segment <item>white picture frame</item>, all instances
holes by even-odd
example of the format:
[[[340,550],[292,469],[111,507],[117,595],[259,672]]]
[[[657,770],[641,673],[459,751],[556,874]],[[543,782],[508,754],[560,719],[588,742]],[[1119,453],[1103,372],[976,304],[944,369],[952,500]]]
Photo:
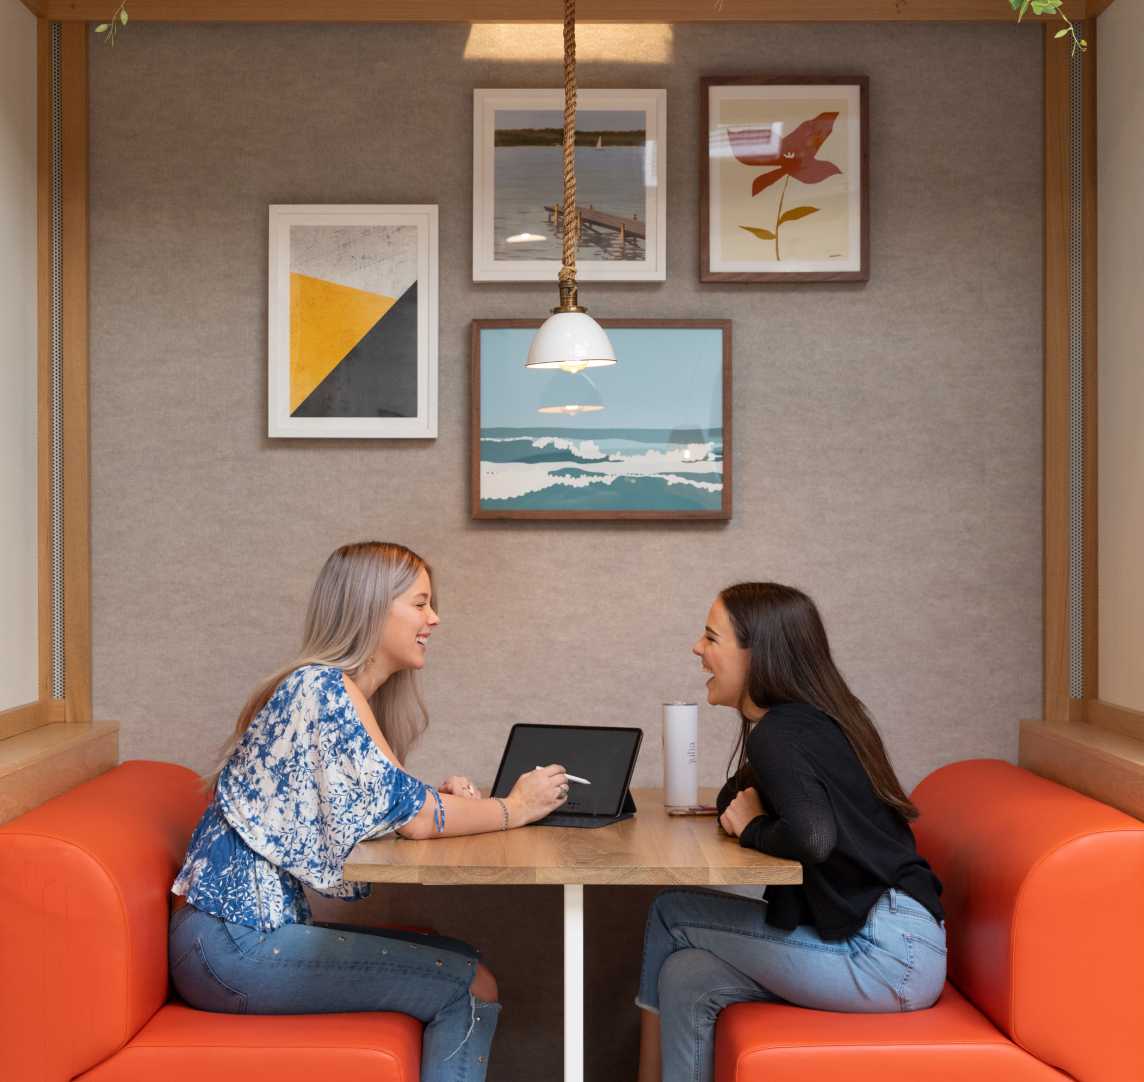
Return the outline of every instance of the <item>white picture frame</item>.
[[[268,323],[268,435],[272,438],[384,438],[429,439],[437,437],[438,343],[438,209],[436,205],[270,205],[269,210]]]
[[[563,93],[562,89],[474,89],[473,202],[473,281],[555,281],[561,264],[559,228],[544,208],[558,204],[561,199],[560,145],[553,145],[552,128],[562,124]],[[577,96],[578,132],[592,131],[592,113],[618,113],[617,124],[629,113],[644,113],[642,143],[617,147],[604,147],[607,131],[596,134],[596,145],[577,149],[577,202],[583,222],[581,247],[577,255],[578,281],[662,281],[666,279],[666,90],[580,90]],[[512,205],[502,184],[501,205],[498,210],[496,142],[498,113],[546,114],[540,129],[548,133],[545,147],[509,147],[527,153],[543,150],[548,161],[513,170]],[[607,169],[615,168],[619,214],[599,205],[601,191],[607,199]],[[519,237],[522,244],[539,244],[545,256],[530,259],[506,248]],[[592,149],[614,150],[599,171],[592,170]],[[553,190],[550,198],[539,191],[527,191],[527,185]],[[546,179],[535,179],[534,169],[543,169]],[[626,237],[621,241],[618,226],[625,225]],[[601,212],[594,222],[589,206]],[[634,132],[617,133],[634,139]]]

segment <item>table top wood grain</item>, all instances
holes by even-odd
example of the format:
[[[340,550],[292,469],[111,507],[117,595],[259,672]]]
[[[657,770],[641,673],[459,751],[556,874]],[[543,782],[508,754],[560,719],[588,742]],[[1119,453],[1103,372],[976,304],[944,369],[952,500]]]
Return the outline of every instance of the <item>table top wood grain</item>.
[[[638,811],[634,818],[598,829],[534,827],[460,837],[413,841],[394,836],[360,843],[351,853],[344,870],[346,880],[431,885],[568,884],[661,885],[753,885],[802,883],[802,868],[797,862],[776,858],[743,847],[720,831],[714,817],[669,816],[663,807],[661,789],[632,790]],[[713,803],[714,790],[702,793],[700,798]]]

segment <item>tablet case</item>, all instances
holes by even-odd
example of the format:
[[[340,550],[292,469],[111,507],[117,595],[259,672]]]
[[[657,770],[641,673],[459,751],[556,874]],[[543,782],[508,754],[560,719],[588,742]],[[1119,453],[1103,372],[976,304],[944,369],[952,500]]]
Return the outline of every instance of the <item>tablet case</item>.
[[[544,818],[528,825],[537,826],[569,827],[590,829],[602,827],[631,818],[636,814],[637,809],[629,787],[625,789],[619,813],[615,815],[590,815],[555,812]],[[508,750],[513,734],[518,727],[531,728],[576,728],[593,729],[610,728],[598,726],[570,727],[550,725],[537,725],[530,723],[517,723],[512,726],[491,792],[495,794],[507,761]],[[642,745],[643,731],[635,727],[627,727],[638,735],[628,770],[627,776],[629,783]]]
[[[637,810],[629,788],[625,794],[624,800],[619,814],[615,816],[591,816],[554,813],[529,825],[536,826],[570,827],[581,828],[597,828],[613,824],[633,817]]]

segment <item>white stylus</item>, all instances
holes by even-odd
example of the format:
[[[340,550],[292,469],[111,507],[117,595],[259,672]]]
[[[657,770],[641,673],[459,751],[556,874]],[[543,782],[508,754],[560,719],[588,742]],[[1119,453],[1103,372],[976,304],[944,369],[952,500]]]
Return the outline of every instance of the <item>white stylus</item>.
[[[566,778],[570,781],[585,785],[591,785],[592,783],[587,779],[566,773]],[[535,769],[539,770],[543,768],[538,765]]]

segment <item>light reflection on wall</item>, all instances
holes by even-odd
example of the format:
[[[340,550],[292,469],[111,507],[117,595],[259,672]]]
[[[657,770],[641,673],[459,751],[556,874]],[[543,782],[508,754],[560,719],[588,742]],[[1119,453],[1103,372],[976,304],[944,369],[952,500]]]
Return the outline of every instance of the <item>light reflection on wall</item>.
[[[674,57],[674,38],[672,25],[666,24],[577,23],[577,62],[605,61],[656,64],[671,63]],[[563,55],[562,27],[558,22],[546,23],[484,23],[472,25],[463,55],[465,60],[490,60],[513,61],[561,60]]]

